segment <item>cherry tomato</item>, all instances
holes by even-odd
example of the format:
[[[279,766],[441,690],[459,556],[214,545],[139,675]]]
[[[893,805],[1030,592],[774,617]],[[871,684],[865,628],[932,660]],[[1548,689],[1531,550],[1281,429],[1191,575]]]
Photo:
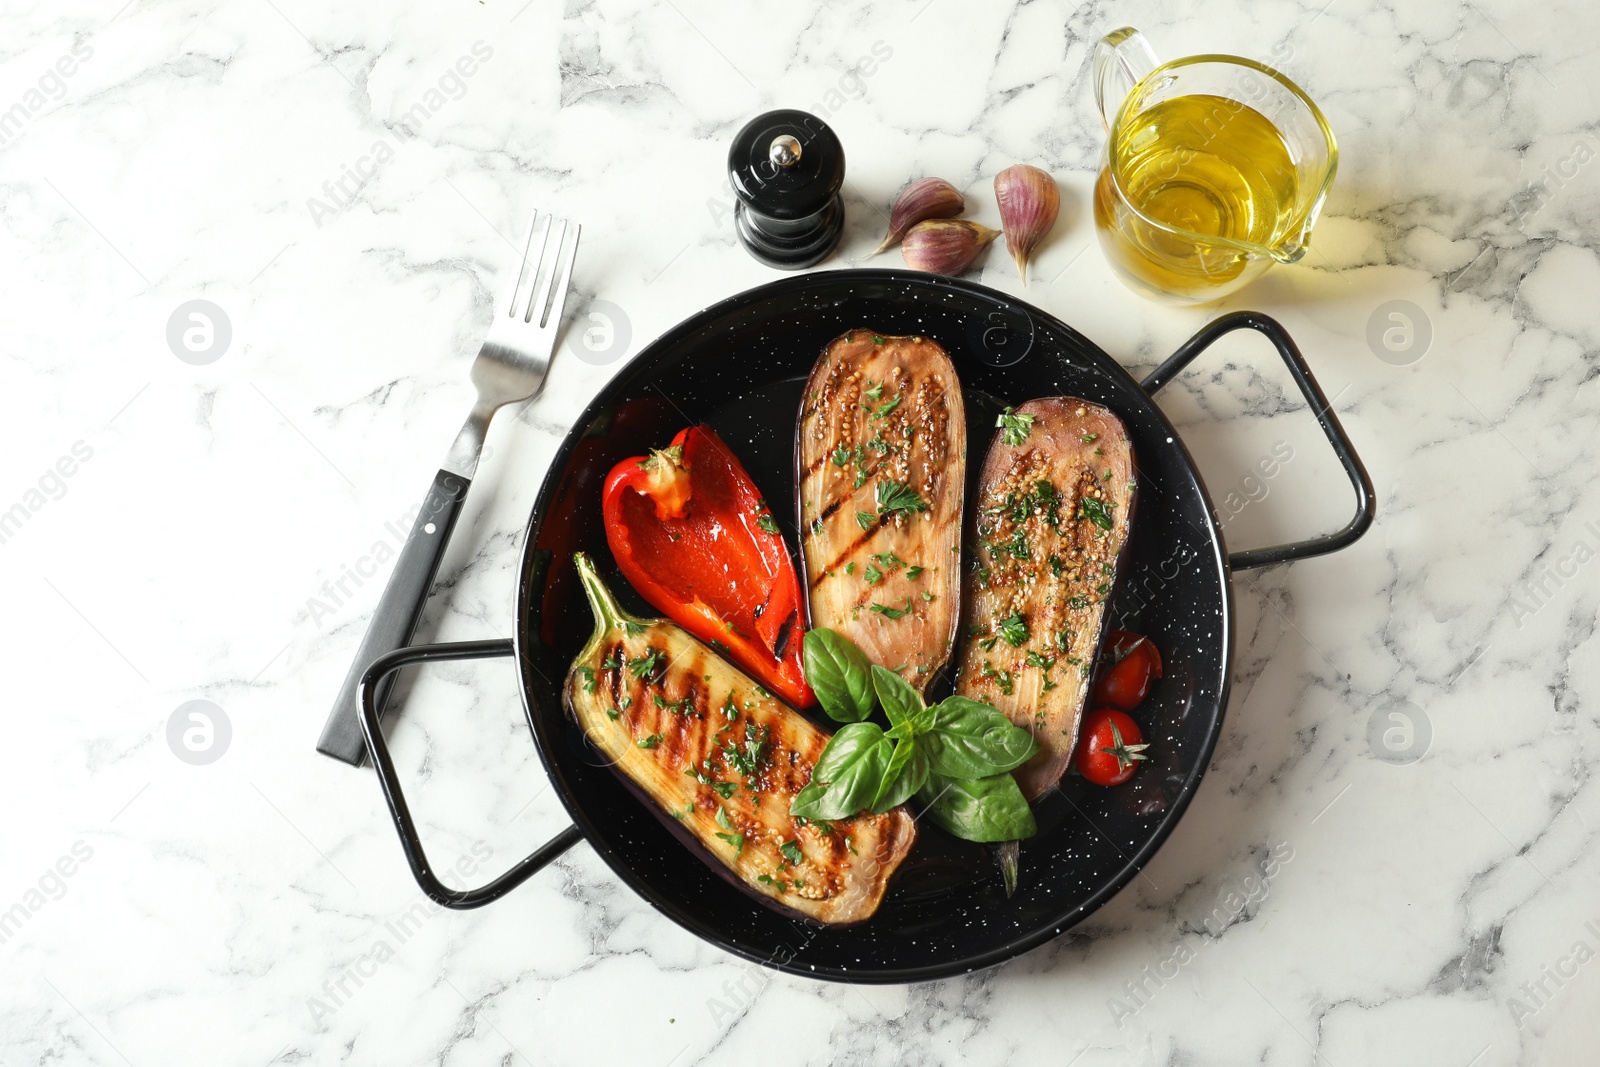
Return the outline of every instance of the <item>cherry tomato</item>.
[[[1075,758],[1076,768],[1085,779],[1094,784],[1104,786],[1120,785],[1132,777],[1140,762],[1147,759],[1141,731],[1136,722],[1124,712],[1115,708],[1098,708],[1085,717]]]
[[[1094,688],[1092,697],[1093,703],[1128,710],[1135,709],[1148,693],[1153,680],[1162,676],[1161,658],[1154,644],[1142,636],[1114,629],[1107,637],[1103,658],[1106,664]]]

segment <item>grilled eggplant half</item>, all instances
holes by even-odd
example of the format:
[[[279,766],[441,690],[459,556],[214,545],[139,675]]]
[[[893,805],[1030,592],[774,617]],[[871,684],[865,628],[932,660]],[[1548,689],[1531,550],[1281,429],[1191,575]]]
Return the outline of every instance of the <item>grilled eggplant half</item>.
[[[962,499],[964,490],[966,425],[962,395],[953,364],[939,344],[925,337],[883,335],[855,329],[827,345],[806,384],[798,426],[796,451],[802,551],[812,626],[833,629],[856,643],[873,662],[895,671],[920,692],[932,682],[951,655],[958,625]]]
[[[825,824],[789,816],[793,796],[805,787],[829,737],[676,624],[663,619],[641,620],[624,613],[587,558],[580,552],[573,557],[596,619],[595,632],[568,672],[563,691],[567,709],[613,767],[681,825],[714,859],[754,893],[823,923],[844,924],[868,919],[882,901],[888,882],[915,842],[915,821],[905,807]]]
[[[1125,425],[1107,409],[1072,396],[1033,400],[1007,413],[984,462],[973,514],[975,558],[966,578],[967,632],[956,679],[956,692],[994,705],[1017,725],[1031,730],[1039,743],[1039,753],[1015,773],[1024,794],[1033,800],[1057,785],[1072,756],[1106,619],[1106,608],[1128,540],[1136,496],[1134,460]]]

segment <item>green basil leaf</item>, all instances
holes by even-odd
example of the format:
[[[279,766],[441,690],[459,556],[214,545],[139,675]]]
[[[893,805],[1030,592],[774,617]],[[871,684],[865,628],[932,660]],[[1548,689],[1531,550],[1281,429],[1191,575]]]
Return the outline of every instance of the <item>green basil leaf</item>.
[[[926,814],[938,825],[956,837],[975,842],[986,843],[1025,839],[1037,833],[1037,826],[1031,809],[1012,775],[1005,773],[977,779],[953,779],[932,773],[917,794],[926,806]]]
[[[1016,726],[1002,713],[990,705],[959,696],[951,696],[931,708],[932,718],[923,740],[933,771],[943,777],[957,779],[979,779],[1009,771],[1028,761],[1038,750],[1037,742],[1029,731]]]
[[[929,761],[917,742],[910,737],[897,740],[881,786],[871,808],[873,814],[880,814],[908,801],[926,781],[929,771]]]
[[[861,650],[846,637],[830,629],[820,628],[807,631],[803,644],[806,680],[816,694],[826,713],[836,721],[849,723],[860,722],[871,714],[875,701],[870,665]]]
[[[895,736],[909,738],[914,732],[914,719],[924,710],[924,702],[914,688],[896,673],[878,665],[873,665],[871,669],[872,684],[888,718]]]
[[[798,793],[791,805],[790,814],[814,820],[829,820],[850,818],[871,807],[878,794],[893,754],[893,746],[878,725],[870,723],[852,723],[843,727],[829,740],[813,772],[811,783]]]

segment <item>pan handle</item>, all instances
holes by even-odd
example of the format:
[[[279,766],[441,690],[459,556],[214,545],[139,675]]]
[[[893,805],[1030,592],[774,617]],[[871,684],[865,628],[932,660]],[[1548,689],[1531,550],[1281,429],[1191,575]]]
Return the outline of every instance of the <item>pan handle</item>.
[[[1241,311],[1223,315],[1207,324],[1140,383],[1143,389],[1152,396],[1220,337],[1239,329],[1252,329],[1266,336],[1273,343],[1295,380],[1349,478],[1356,494],[1356,513],[1341,530],[1295,542],[1230,554],[1229,569],[1238,571],[1317,556],[1347,547],[1366,533],[1374,520],[1375,494],[1371,479],[1343,428],[1293,340],[1275,319],[1255,311]]]
[[[377,692],[390,674],[415,663],[493,658],[514,655],[514,646],[508,639],[411,646],[391,651],[372,662],[361,678],[358,689],[361,727],[404,851],[416,880],[427,896],[442,906],[458,909],[471,909],[493,902],[526,880],[583,838],[582,832],[573,824],[486,885],[461,891],[446,886],[435,876],[424,851],[378,721]]]

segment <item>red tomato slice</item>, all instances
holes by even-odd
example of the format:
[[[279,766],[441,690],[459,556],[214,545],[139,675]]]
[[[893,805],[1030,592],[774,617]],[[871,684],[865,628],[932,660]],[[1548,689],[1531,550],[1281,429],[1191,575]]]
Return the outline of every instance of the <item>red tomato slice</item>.
[[[1120,785],[1132,777],[1141,761],[1146,761],[1146,748],[1139,725],[1124,712],[1115,708],[1098,708],[1085,717],[1075,759],[1078,772],[1091,783],[1103,786]]]

